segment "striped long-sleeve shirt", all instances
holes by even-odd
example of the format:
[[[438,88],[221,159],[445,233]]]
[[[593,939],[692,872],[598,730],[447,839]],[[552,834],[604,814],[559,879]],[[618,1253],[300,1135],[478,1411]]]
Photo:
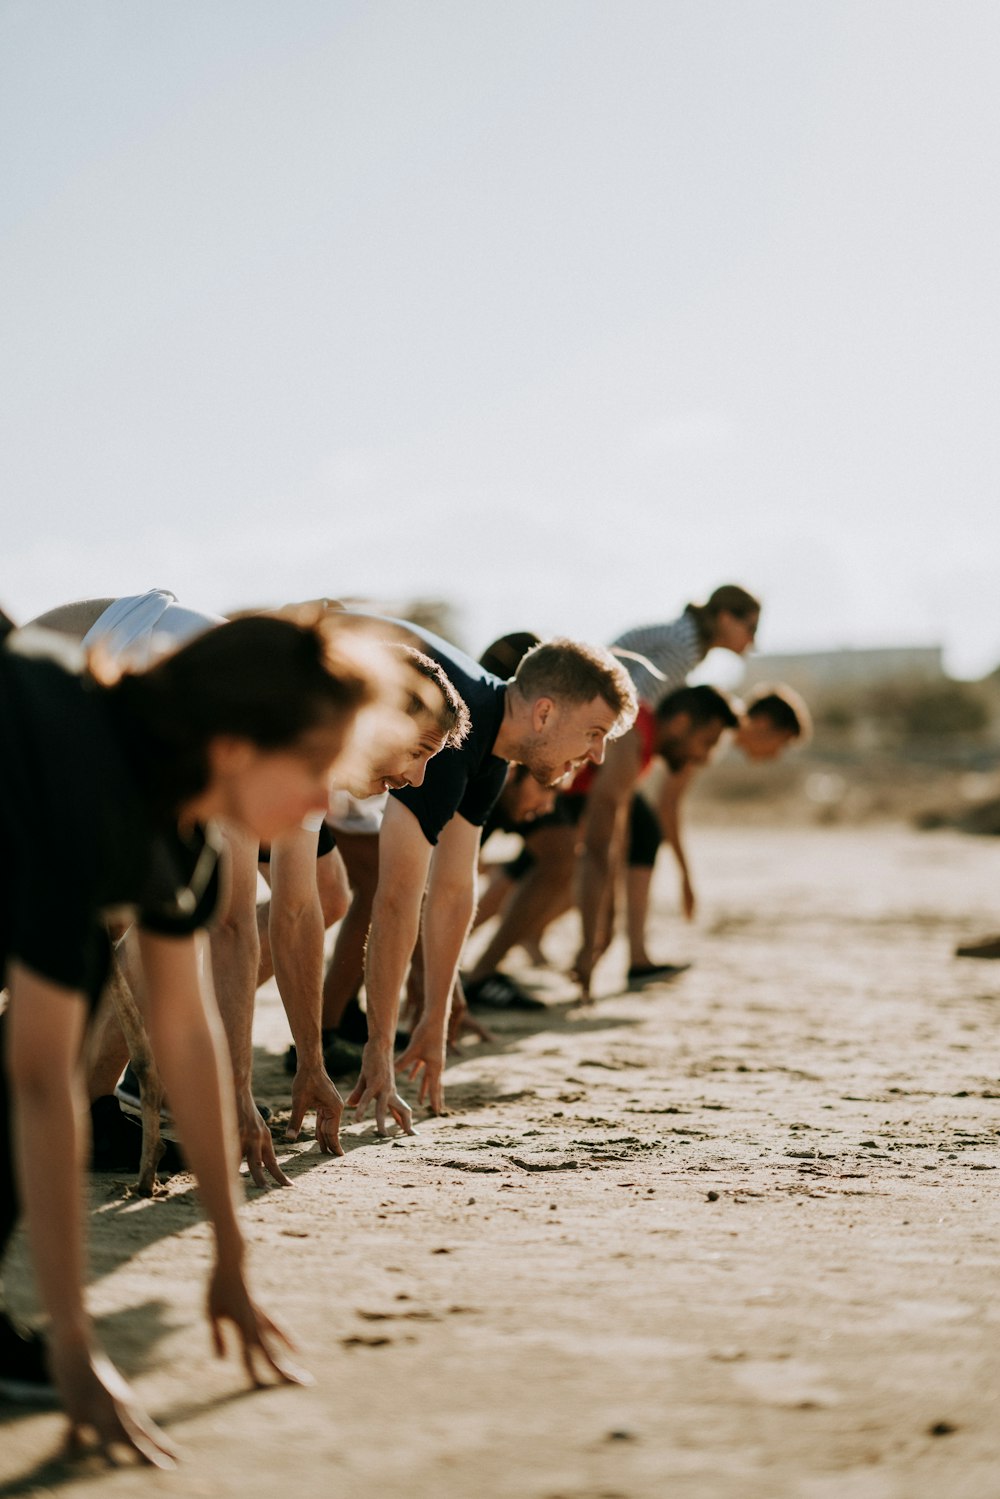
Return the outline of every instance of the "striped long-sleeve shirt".
[[[629,629],[612,642],[612,649],[621,649],[646,658],[661,675],[656,677],[640,662],[625,656],[621,662],[628,670],[640,699],[654,708],[674,689],[684,684],[688,675],[707,653],[693,616],[685,611],[677,620]]]

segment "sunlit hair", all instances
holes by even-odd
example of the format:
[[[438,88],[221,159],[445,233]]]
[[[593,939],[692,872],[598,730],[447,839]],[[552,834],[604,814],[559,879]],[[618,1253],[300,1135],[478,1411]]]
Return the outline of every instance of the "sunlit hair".
[[[459,694],[439,663],[415,648],[407,645],[390,647],[408,665],[419,680],[410,680],[407,685],[405,711],[409,717],[417,719],[428,715],[446,737],[442,748],[457,748],[467,739],[471,726],[471,718],[465,701]],[[428,691],[426,685],[429,681],[438,691]]]
[[[745,705],[745,716],[750,719],[766,719],[777,731],[785,733],[804,744],[812,736],[812,719],[807,706],[802,697],[786,684],[759,684]]]
[[[145,773],[157,802],[172,810],[203,791],[209,782],[208,744],[221,735],[244,739],[265,751],[292,749],[310,730],[339,729],[347,736],[358,713],[378,700],[399,670],[373,642],[339,629],[331,620],[302,623],[272,615],[255,615],[214,626],[144,672],[125,673],[107,689],[112,709],[120,717],[124,734],[137,733]]]
[[[492,642],[480,656],[479,663],[484,669],[504,680],[511,678],[527,651],[541,643],[540,637],[529,631],[521,631],[507,634]]]
[[[606,649],[557,637],[534,647],[522,657],[514,677],[514,687],[523,698],[530,702],[547,696],[558,702],[582,706],[600,697],[617,717],[609,738],[618,738],[630,729],[636,718],[638,700],[631,679],[621,663]]]
[[[718,626],[719,614],[726,612],[742,620],[754,619],[760,614],[762,606],[757,598],[740,585],[726,584],[715,589],[704,604],[688,604],[684,612],[694,619],[701,639],[706,648],[713,643]]]
[[[735,729],[738,725],[738,718],[728,698],[714,687],[705,684],[690,686],[682,686],[667,695],[655,708],[655,718],[662,723],[680,715],[686,715],[694,728],[700,728],[718,722],[725,728]]]

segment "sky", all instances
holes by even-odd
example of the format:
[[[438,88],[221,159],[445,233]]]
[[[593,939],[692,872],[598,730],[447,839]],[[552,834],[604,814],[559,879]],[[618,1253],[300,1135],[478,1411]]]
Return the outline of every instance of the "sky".
[[[477,650],[502,631],[527,628],[606,642],[631,625],[669,618],[729,580],[763,597],[762,651],[942,643],[952,672],[975,677],[1000,664],[1000,10],[992,0],[177,0],[0,0],[0,603],[19,620],[67,600],[169,588],[187,605],[215,610],[327,595],[450,600],[463,644]]]

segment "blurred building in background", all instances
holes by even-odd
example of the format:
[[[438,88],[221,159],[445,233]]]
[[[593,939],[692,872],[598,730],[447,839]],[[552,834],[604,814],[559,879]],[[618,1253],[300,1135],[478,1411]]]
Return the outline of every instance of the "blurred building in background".
[[[946,678],[942,646],[916,646],[876,648],[845,648],[829,651],[753,655],[746,659],[746,675],[742,686],[747,693],[760,682],[787,682],[809,700],[831,693],[849,692],[853,689],[867,689],[888,683],[900,686],[941,683]]]

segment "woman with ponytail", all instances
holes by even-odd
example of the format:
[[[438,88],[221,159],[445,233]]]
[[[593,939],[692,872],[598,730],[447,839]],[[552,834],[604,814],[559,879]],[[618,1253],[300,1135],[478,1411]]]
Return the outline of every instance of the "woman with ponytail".
[[[0,1386],[38,1389],[49,1373],[67,1414],[71,1444],[92,1432],[104,1454],[123,1446],[155,1466],[172,1466],[173,1450],[97,1343],[83,1303],[83,1208],[79,1172],[84,1132],[79,1063],[86,1023],[108,971],[108,916],[135,920],[143,972],[145,1018],[180,1136],[216,1240],[206,1308],[218,1353],[223,1351],[221,1325],[234,1324],[248,1374],[302,1383],[288,1339],[253,1300],[247,1285],[237,1199],[238,1150],[232,1096],[217,1010],[200,974],[198,935],[215,910],[220,882],[215,818],[233,819],[265,841],[326,807],[331,769],[349,755],[356,716],[393,676],[393,668],[334,625],[258,616],[220,624],[140,675],[102,683],[79,648],[45,631],[0,629],[0,962],[9,1000],[0,1029],[0,1254],[23,1207],[37,1283],[49,1320],[46,1348],[36,1335],[26,1336],[0,1311]],[[53,850],[69,850],[53,878]]]

